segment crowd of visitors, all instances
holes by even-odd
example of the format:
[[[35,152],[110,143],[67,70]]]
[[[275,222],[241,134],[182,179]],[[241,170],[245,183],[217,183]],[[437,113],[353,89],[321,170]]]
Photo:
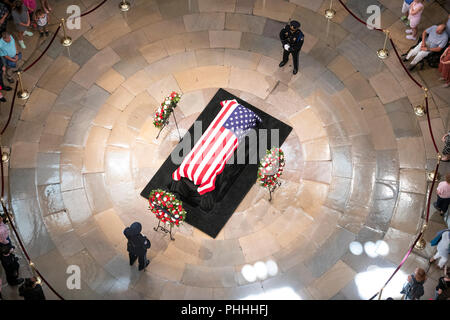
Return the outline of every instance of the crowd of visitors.
[[[450,14],[445,22],[427,27],[423,32],[417,44],[412,47],[407,54],[404,55],[404,62],[409,61],[413,56],[413,60],[410,62],[409,71],[413,71],[417,64],[427,57],[436,58],[438,68],[441,75],[439,80],[444,82],[443,87],[450,87],[450,50],[448,50],[450,37]],[[405,30],[406,34],[406,38],[413,41],[417,41],[418,27],[421,21],[422,13],[425,11],[424,0],[403,0],[402,15],[401,19],[410,28]]]
[[[40,37],[49,36],[49,31],[48,26],[50,19],[50,13],[52,9],[47,0],[39,0],[39,6],[35,0],[1,0],[0,3],[0,68],[0,102],[6,102],[6,99],[1,92],[3,90],[10,91],[12,87],[4,85],[3,78],[4,72],[10,84],[14,82],[12,74],[17,71],[19,61],[23,58],[21,50],[27,49],[25,42],[24,35],[30,37],[34,34],[32,30],[38,30]],[[11,29],[7,24],[11,20]]]

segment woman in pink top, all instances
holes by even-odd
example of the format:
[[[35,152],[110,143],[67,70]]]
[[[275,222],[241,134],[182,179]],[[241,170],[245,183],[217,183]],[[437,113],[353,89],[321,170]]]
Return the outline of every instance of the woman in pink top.
[[[416,40],[417,32],[417,28],[419,24],[421,19],[421,15],[424,9],[423,0],[414,0],[414,1],[411,5],[409,11],[409,17],[408,17],[410,24],[411,29],[407,29],[406,32],[407,34],[411,33],[412,34],[406,36],[406,38],[412,40]]]
[[[446,174],[445,181],[440,182],[437,188],[437,201],[433,204],[436,209],[440,211],[441,217],[446,212],[450,203],[450,174]]]

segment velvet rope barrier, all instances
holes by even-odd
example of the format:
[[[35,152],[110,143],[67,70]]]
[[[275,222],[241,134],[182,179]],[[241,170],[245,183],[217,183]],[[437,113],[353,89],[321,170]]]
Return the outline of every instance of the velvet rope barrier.
[[[361,23],[365,25],[365,26],[369,26],[367,23],[354,14],[343,2],[342,0],[338,0],[342,6],[343,6],[345,10],[357,20]],[[376,28],[372,26],[370,26],[370,27],[378,31],[380,31],[384,32],[384,30],[379,28]]]
[[[14,107],[15,101],[17,94],[18,85],[18,81],[16,81],[15,89],[14,92],[11,104],[9,116],[5,125],[0,134],[1,135],[3,135],[7,128],[10,122],[12,115]]]
[[[54,34],[50,42],[44,50],[36,60],[23,70],[23,72],[25,72],[27,71],[35,65],[43,56],[49,49],[52,44],[54,41],[58,33],[61,28],[61,25],[59,25]]]
[[[428,125],[430,133],[434,147],[436,152],[439,153],[439,149],[438,148],[433,134],[430,117],[429,112],[429,106],[428,95],[428,91],[426,90],[425,102],[426,106],[426,112]]]
[[[97,5],[97,6],[90,10],[80,15],[82,16],[79,17],[82,17],[89,14],[94,11],[96,10],[105,3],[106,3],[107,0],[103,0],[102,2]]]

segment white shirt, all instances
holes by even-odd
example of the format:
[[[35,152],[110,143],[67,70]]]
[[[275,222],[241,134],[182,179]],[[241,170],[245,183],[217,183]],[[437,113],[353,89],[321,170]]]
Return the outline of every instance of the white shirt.
[[[448,256],[448,250],[450,243],[450,231],[447,231],[442,234],[442,237],[437,246],[437,250],[440,256],[444,257]]]

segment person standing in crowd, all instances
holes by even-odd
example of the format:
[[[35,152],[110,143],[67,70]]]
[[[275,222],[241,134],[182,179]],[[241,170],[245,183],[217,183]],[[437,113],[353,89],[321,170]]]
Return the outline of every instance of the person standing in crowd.
[[[421,18],[422,13],[424,9],[423,0],[414,0],[411,4],[409,11],[409,16],[408,16],[410,27],[412,29],[407,29],[406,32],[408,35],[407,34],[406,38],[412,40],[417,40],[418,25],[419,25]]]
[[[2,2],[0,2],[0,33],[6,31],[7,21],[7,20],[9,13],[8,7]]]
[[[11,90],[13,89],[9,86],[5,86],[5,85],[3,81],[3,74],[6,70],[4,59],[3,57],[0,57],[0,90],[12,91]],[[1,102],[5,102],[7,101],[6,99],[0,91],[0,100]]]
[[[6,30],[2,35],[2,39],[0,39],[0,56],[5,59],[6,65],[6,72],[7,80],[11,83],[15,82],[12,77],[11,72],[13,68],[17,68],[17,62],[22,59],[22,54],[19,50],[15,41],[12,35],[11,36]]]
[[[49,14],[52,10],[52,9],[49,4],[48,0],[40,0],[41,7],[45,12],[45,13]]]
[[[450,229],[446,229],[439,231],[434,239],[430,242],[431,246],[437,246],[437,251],[435,255],[431,258],[430,258],[429,262],[432,263],[437,260],[439,260],[438,265],[438,267],[441,269],[445,267],[448,260],[448,256],[450,252]]]
[[[294,20],[290,22],[290,24],[285,26],[280,32],[279,36],[283,46],[283,60],[280,62],[279,67],[283,67],[288,61],[290,53],[292,55],[294,68],[293,71],[294,76],[298,71],[298,67],[299,53],[303,45],[304,41],[304,35],[300,29],[300,23]]]
[[[14,248],[13,247],[10,240],[9,234],[9,230],[8,226],[4,223],[3,218],[0,214],[0,248],[5,246],[10,248]]]
[[[450,131],[442,137],[441,141],[445,143],[444,147],[442,151],[443,156],[441,159],[442,162],[449,162],[450,160]]]
[[[127,250],[129,253],[130,265],[133,265],[138,258],[139,264],[139,271],[143,270],[149,265],[150,261],[146,257],[147,250],[152,246],[149,239],[141,234],[142,226],[139,222],[135,222],[130,225],[132,226],[126,228],[123,232],[128,241],[127,246]]]
[[[24,5],[28,10],[29,15],[31,20],[32,20],[30,25],[34,28],[32,29],[36,29],[37,27],[36,23],[32,18],[34,15],[35,11],[37,7],[36,2],[36,0],[23,0],[23,3]]]
[[[45,35],[48,36],[49,34],[48,25],[49,19],[49,15],[42,10],[43,9],[37,9],[35,13],[35,19],[38,29],[39,29],[40,37],[43,37],[45,31]]]
[[[448,37],[446,31],[445,33],[446,26],[444,23],[439,25],[434,25],[428,28],[423,32],[422,36],[422,40],[419,44],[409,51],[407,55],[403,61],[405,62],[409,60],[413,55],[414,57],[413,61],[410,64],[409,70],[412,71],[418,63],[422,60],[432,52],[440,52],[447,45],[448,41]]]
[[[0,259],[3,267],[5,271],[7,281],[9,285],[13,286],[21,284],[24,280],[23,278],[19,278],[19,268],[20,266],[18,262],[18,258],[13,254],[13,249],[7,246],[3,246],[1,249]]]
[[[33,33],[27,30],[31,23],[30,15],[26,6],[24,5],[22,0],[15,0],[14,3],[14,7],[12,10],[12,15],[16,28],[18,32],[18,41],[20,46],[24,49],[26,49],[26,45],[24,44],[24,40],[23,36],[25,35],[29,36],[33,36]]]
[[[450,270],[448,270],[445,267],[444,276],[440,278],[439,277],[438,284],[436,287],[435,298],[435,300],[449,300],[450,298]]]
[[[25,298],[23,299],[25,300],[46,300],[42,287],[38,282],[36,278],[32,277],[33,278],[27,278],[22,286],[19,287],[19,295]]]
[[[436,209],[440,211],[441,216],[443,216],[446,211],[447,213],[448,207],[450,204],[450,174],[446,174],[445,179],[445,181],[440,182],[437,188],[437,201],[433,203],[433,205]]]
[[[402,12],[403,16],[401,18],[402,21],[404,22],[409,26],[408,16],[407,15],[410,9],[410,7],[411,3],[415,0],[405,0],[403,1]]]
[[[440,57],[439,72],[440,72],[442,77],[439,80],[447,82],[443,85],[443,87],[448,88],[450,85],[450,46],[449,46]]]
[[[408,276],[407,281],[404,285],[402,290],[400,293],[404,294],[405,298],[405,300],[420,300],[420,298],[424,293],[424,289],[423,285],[426,279],[426,273],[424,269],[420,268],[416,268],[415,273]]]

